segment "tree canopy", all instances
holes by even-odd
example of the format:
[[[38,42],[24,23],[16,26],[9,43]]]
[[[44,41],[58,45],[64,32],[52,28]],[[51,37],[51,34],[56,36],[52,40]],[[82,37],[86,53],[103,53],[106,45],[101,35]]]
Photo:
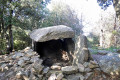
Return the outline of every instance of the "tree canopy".
[[[100,7],[101,5],[101,8],[105,10],[105,8],[106,10],[108,6],[109,8],[109,5],[113,4],[116,12],[116,16],[120,19],[120,0],[97,0],[97,1],[99,5]]]

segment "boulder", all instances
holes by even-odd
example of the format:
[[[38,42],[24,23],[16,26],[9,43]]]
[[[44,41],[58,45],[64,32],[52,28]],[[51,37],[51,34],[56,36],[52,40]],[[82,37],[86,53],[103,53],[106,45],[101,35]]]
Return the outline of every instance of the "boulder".
[[[53,26],[45,28],[42,28],[34,30],[30,33],[30,38],[35,41],[38,42],[43,42],[55,39],[55,40],[58,39],[69,38],[73,38],[74,36],[74,30],[73,32],[72,28],[62,25],[57,25],[59,26]]]
[[[98,61],[98,63],[102,71],[110,75],[113,75],[118,76],[120,73],[120,54],[114,53],[108,53],[108,54],[100,57]]]

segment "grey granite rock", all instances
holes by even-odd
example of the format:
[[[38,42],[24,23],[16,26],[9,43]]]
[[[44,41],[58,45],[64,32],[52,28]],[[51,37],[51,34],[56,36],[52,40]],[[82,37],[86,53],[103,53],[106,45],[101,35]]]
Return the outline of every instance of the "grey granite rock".
[[[78,67],[76,66],[64,66],[66,67],[62,67],[61,69],[64,74],[72,74],[78,72]]]
[[[37,29],[31,32],[30,34],[30,38],[35,41],[38,42],[42,42],[51,40],[56,39],[70,38],[73,38],[74,36],[74,30],[73,32],[72,28],[62,25],[57,25],[59,26],[52,26],[50,27]]]

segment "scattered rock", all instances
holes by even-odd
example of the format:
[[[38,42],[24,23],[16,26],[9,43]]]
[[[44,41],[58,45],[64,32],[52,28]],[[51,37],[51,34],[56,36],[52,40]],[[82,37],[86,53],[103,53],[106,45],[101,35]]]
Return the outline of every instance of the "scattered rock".
[[[78,66],[79,72],[85,72],[85,67],[81,64],[80,63],[76,66]]]
[[[91,69],[88,67],[89,68],[85,68],[85,72],[91,72],[93,70]]]
[[[48,67],[43,69],[43,74],[47,74],[50,68]]]
[[[24,72],[23,71],[19,71],[16,75],[17,80],[18,79],[21,79],[28,80],[28,78]]]
[[[73,75],[68,75],[67,78],[69,80],[84,80],[84,76],[80,74],[71,74]]]
[[[19,71],[16,75],[17,80],[18,79],[22,79],[22,73],[20,72]]]
[[[18,63],[18,65],[22,67],[25,66],[25,62],[24,64],[25,61],[23,60],[19,60]]]
[[[56,78],[56,80],[63,80],[61,79],[65,76],[61,73],[59,73]]]
[[[89,62],[86,62],[82,65],[86,68],[89,67]]]
[[[94,68],[98,68],[99,67],[97,63],[94,61],[90,61],[89,66],[89,68],[93,69]]]
[[[85,80],[93,80],[93,72],[89,72],[91,73],[87,73],[85,77]]]
[[[13,59],[23,57],[21,56],[25,56],[23,55],[25,54],[18,52],[13,53],[16,54],[12,56]]]
[[[61,66],[55,65],[51,66],[51,69],[56,69],[60,70],[61,68]]]
[[[43,66],[42,66],[40,61],[36,61],[38,62],[35,62],[33,68],[34,66],[35,71],[39,74],[42,72],[43,68]]]
[[[52,74],[58,74],[63,72],[60,70],[49,70],[49,71],[46,75],[46,77],[48,77]]]
[[[30,61],[34,63],[34,62],[39,61],[39,57],[37,56],[33,56]],[[42,59],[40,62],[41,65],[42,61]]]
[[[31,58],[24,56],[26,57],[21,57],[19,60],[29,61],[30,59]]]
[[[55,74],[51,74],[51,76],[47,79],[50,80],[56,80],[56,74],[54,73]]]

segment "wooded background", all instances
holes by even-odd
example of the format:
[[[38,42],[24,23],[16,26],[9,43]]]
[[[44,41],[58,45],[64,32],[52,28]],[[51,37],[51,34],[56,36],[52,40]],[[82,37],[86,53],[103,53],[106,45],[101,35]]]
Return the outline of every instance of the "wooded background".
[[[31,40],[29,37],[28,33],[33,30],[39,28],[58,25],[65,25],[71,27],[77,32],[79,33],[80,31],[82,34],[82,28],[84,27],[82,24],[82,17],[80,20],[74,10],[70,8],[71,7],[63,3],[56,3],[58,4],[53,3],[53,9],[51,12],[47,7],[47,6],[50,2],[50,0],[11,0],[0,0],[0,54],[8,53],[12,52],[13,49],[16,50],[22,49],[28,46],[31,46]],[[100,46],[105,47],[106,47],[105,45],[109,43],[102,42],[104,41],[108,41],[103,39],[104,36],[104,38],[109,40],[110,39],[106,38],[104,34],[106,34],[105,29],[107,28],[108,31],[106,32],[113,34],[111,34],[113,38],[110,37],[113,41],[110,42],[110,45],[106,46],[118,46],[119,37],[120,33],[119,28],[120,10],[120,0],[97,0],[99,5],[104,9],[105,9],[110,6],[113,2],[116,13],[116,16],[112,14],[111,13],[112,17],[107,18],[101,17],[101,22],[100,22],[103,26],[107,25],[107,27],[101,27],[104,29],[101,29],[101,35],[103,40],[101,41]],[[99,44],[100,37],[101,36],[97,37]],[[112,20],[112,22],[110,25],[109,22],[110,20]]]

